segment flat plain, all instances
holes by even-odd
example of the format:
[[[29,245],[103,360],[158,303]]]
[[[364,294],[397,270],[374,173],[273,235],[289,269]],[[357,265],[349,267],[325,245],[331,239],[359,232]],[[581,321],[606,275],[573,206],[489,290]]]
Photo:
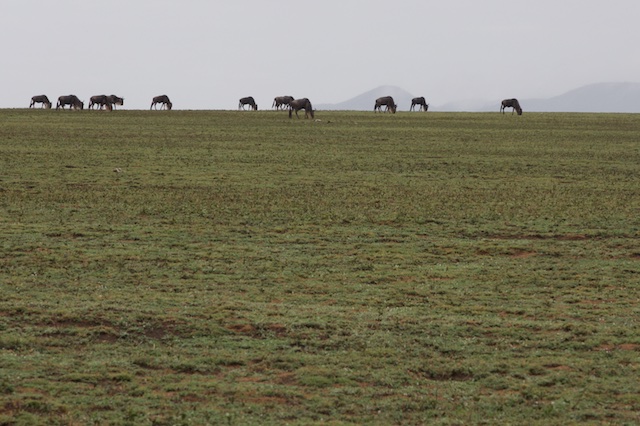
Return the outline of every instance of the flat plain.
[[[317,111],[315,120],[289,119],[284,111],[57,111],[0,109],[0,425],[409,424],[632,424],[640,422],[639,372],[640,368],[640,116],[632,114],[577,114],[421,113],[375,114],[371,112]]]

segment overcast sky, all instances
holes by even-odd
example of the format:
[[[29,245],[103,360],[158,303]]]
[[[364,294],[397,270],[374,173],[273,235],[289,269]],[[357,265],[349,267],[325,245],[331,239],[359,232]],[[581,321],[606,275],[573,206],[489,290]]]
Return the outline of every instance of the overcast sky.
[[[253,96],[261,109],[270,107],[274,96],[309,97],[314,104],[341,102],[382,85],[396,85],[417,96],[425,96],[432,105],[470,99],[536,98],[558,95],[582,85],[598,82],[640,82],[640,56],[636,46],[640,38],[640,0],[544,0],[530,1],[508,0],[243,0],[239,1],[179,0],[3,0],[0,18],[0,38],[2,47],[0,108],[28,107],[32,95],[45,94],[53,101],[60,95],[74,93],[86,102],[95,94],[115,94],[125,98],[125,109],[147,109],[155,95],[168,94],[176,109],[236,109],[239,97]]]

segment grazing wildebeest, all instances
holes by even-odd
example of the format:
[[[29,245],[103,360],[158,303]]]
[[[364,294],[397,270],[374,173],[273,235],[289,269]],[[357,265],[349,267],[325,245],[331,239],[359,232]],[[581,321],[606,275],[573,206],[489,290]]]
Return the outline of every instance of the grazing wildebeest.
[[[253,97],[244,97],[239,100],[239,105],[238,109],[243,109],[244,111],[244,105],[249,105],[254,111],[258,109],[258,107]]]
[[[167,110],[171,110],[172,108],[172,104],[167,95],[161,95],[153,98],[150,109],[154,108],[159,103],[161,103],[162,104],[161,109],[166,108]]]
[[[385,97],[381,97],[377,99],[376,100],[374,108],[374,112],[378,111],[382,112],[381,107],[386,105],[387,109],[388,110],[386,111],[391,110],[392,113],[396,113],[397,106],[391,96],[387,96]]]
[[[278,96],[280,97],[275,97],[272,105],[272,109],[274,106],[277,110],[282,109],[289,107],[290,102],[294,100],[294,97],[290,96]]]
[[[295,110],[296,117],[299,118],[298,113],[299,110],[304,109],[305,111],[305,118],[311,117],[313,120],[314,116],[314,113],[312,105],[308,98],[305,98],[294,100],[289,102],[289,118],[292,118],[292,114]]]
[[[45,95],[36,95],[31,98],[31,102],[29,108],[30,108],[34,107],[35,103],[43,103],[42,107],[45,108],[50,109],[52,105],[47,96]]]
[[[500,112],[504,113],[505,108],[511,107],[512,109],[512,115],[514,111],[516,111],[518,115],[522,115],[522,109],[517,99],[513,98],[514,99],[506,99],[501,102]]]
[[[65,105],[70,105],[70,108],[78,109],[82,110],[84,107],[84,102],[80,101],[76,95],[68,95],[66,96],[59,96],[57,104],[56,109],[62,108],[63,110]]]
[[[424,97],[417,97],[412,99],[411,108],[410,106],[410,111],[413,111],[416,105],[420,105],[419,111],[427,111],[429,106],[426,102],[426,101]]]
[[[90,97],[90,101],[88,107],[88,109],[93,109],[93,106],[96,105],[101,109],[105,107],[106,107],[109,102],[108,97],[105,95],[96,95]]]
[[[122,106],[124,101],[124,99],[119,97],[115,95],[109,95],[108,97],[107,95],[107,100],[113,107],[115,110],[115,105],[119,105]]]

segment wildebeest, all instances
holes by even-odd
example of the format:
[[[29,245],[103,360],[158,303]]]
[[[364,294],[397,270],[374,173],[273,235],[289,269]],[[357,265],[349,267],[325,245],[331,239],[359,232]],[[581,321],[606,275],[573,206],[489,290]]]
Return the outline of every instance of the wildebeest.
[[[254,111],[258,109],[258,107],[256,103],[255,102],[254,98],[249,96],[250,97],[244,97],[239,100],[239,104],[238,109],[243,109],[244,111],[244,105],[249,105]]]
[[[289,118],[292,118],[292,114],[295,110],[296,117],[299,118],[298,113],[299,110],[304,109],[305,111],[305,118],[311,117],[313,119],[314,117],[314,113],[312,105],[308,98],[303,98],[301,99],[293,100],[289,102]]]
[[[387,96],[385,97],[381,97],[375,100],[374,112],[378,111],[382,112],[381,107],[386,105],[387,109],[388,110],[386,111],[391,110],[392,113],[396,113],[397,106],[391,96]]]
[[[64,105],[69,105],[71,108],[83,110],[84,106],[84,102],[80,101],[76,95],[68,95],[66,96],[60,96],[57,103],[56,110],[60,108],[64,109]]]
[[[34,107],[35,103],[42,103],[42,107],[45,108],[49,109],[53,106],[46,95],[36,95],[31,98],[31,102],[29,108],[30,108]]]
[[[112,95],[107,96],[107,99],[110,104],[115,108],[115,105],[119,105],[122,106],[124,102],[124,98],[122,98],[112,94]]]
[[[290,102],[294,100],[294,97],[290,96],[277,96],[279,97],[275,97],[272,105],[272,109],[274,106],[277,110],[282,109],[289,107]]]
[[[90,100],[88,105],[88,109],[93,109],[93,105],[98,105],[99,109],[101,109],[106,106],[109,102],[108,97],[105,95],[96,95],[90,97]]]
[[[150,109],[154,108],[159,103],[161,103],[162,104],[161,109],[166,108],[167,110],[171,110],[172,108],[172,104],[167,95],[161,95],[153,98]]]
[[[514,111],[516,111],[518,115],[522,115],[522,109],[517,99],[513,98],[514,99],[508,99],[502,100],[500,110],[504,115],[504,109],[510,107],[514,109],[512,109],[512,115]]]
[[[425,98],[423,97],[417,97],[412,99],[411,108],[410,106],[410,111],[413,111],[416,105],[419,105],[419,110],[422,111],[427,111],[429,106],[426,102]]]

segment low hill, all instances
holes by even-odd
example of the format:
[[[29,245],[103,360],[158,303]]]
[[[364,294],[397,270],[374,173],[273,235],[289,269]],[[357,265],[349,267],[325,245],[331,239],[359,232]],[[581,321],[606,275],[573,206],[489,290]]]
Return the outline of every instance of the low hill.
[[[535,112],[569,112],[640,113],[640,83],[624,82],[620,83],[596,83],[577,88],[560,95],[545,99],[539,98],[519,98],[524,111]],[[334,104],[319,104],[316,108],[327,110],[373,110],[375,99],[382,96],[392,96],[396,102],[400,111],[406,111],[410,109],[411,99],[415,96],[401,88],[394,86],[381,86],[348,100]],[[457,101],[436,105],[430,105],[429,111],[469,111],[473,112],[488,111],[498,111],[501,97],[491,100],[482,99],[462,101]]]
[[[376,99],[385,96],[392,96],[395,102],[398,106],[398,111],[408,111],[411,105],[411,100],[416,97],[403,89],[396,86],[387,86],[378,87],[348,100],[334,104],[319,104],[315,107],[320,110],[369,110],[373,111]]]
[[[548,98],[519,98],[521,106],[525,112],[570,112],[635,113],[640,112],[640,83],[626,82],[618,82],[616,83],[595,83],[574,89],[560,95]],[[433,110],[446,111],[498,111],[501,98],[491,101],[482,101],[454,102],[434,106]]]
[[[528,99],[521,102],[523,108],[527,111],[570,112],[619,112],[636,113],[640,112],[640,83],[596,83],[578,88],[548,99]]]

